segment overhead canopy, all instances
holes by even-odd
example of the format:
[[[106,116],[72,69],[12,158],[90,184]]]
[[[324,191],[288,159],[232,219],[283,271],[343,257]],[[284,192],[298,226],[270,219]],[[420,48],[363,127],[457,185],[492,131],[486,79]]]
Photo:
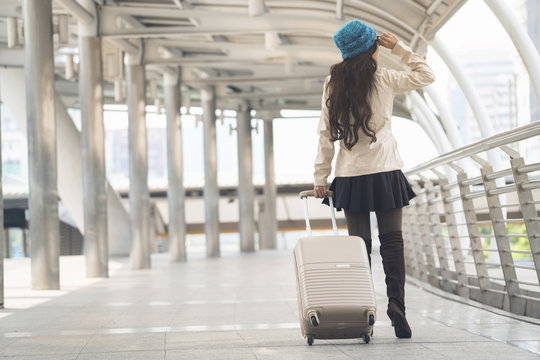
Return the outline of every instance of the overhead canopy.
[[[218,107],[232,107],[241,98],[248,99],[254,109],[274,110],[288,108],[319,109],[322,83],[332,64],[341,61],[340,54],[332,40],[332,35],[347,20],[358,19],[369,24],[379,33],[389,31],[424,55],[427,42],[467,0],[368,0],[364,1],[260,0],[195,0],[191,1],[173,0],[106,0],[96,2],[100,5],[99,32],[104,39],[104,58],[106,81],[110,83],[122,75],[116,67],[121,67],[118,49],[140,55],[148,71],[148,78],[161,79],[162,72],[171,72],[181,66],[184,97],[190,97],[193,103],[197,103],[201,85],[214,84],[218,97]],[[67,44],[56,44],[57,53],[77,53],[77,28],[75,18],[70,18],[72,36]],[[20,17],[20,1],[3,1],[0,7],[0,15]],[[383,52],[381,62],[383,66],[399,68],[396,59]],[[398,98],[395,104],[395,114],[411,117]],[[0,56],[1,65],[16,61],[15,50],[12,55]],[[59,3],[53,2],[55,15],[70,13]],[[60,80],[64,77],[63,56],[56,61]],[[76,91],[76,87],[59,84],[65,95]],[[106,87],[106,95],[112,95],[112,84]],[[61,0],[64,4],[75,0]]]

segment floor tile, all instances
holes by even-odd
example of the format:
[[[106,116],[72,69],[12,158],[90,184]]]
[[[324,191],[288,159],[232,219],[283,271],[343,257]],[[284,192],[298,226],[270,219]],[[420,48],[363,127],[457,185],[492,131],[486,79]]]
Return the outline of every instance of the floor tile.
[[[77,358],[77,360],[163,360],[165,357],[165,351],[137,351],[133,352],[129,351],[123,351],[121,352],[113,352],[91,353],[86,353],[80,354]]]
[[[539,340],[531,341],[510,341],[510,345],[511,344],[525,350],[527,350],[540,355],[540,338]]]
[[[0,356],[8,356],[17,357],[15,356],[56,355],[76,354],[81,351],[89,340],[89,336],[39,336],[41,337],[18,338],[2,349]]]
[[[510,346],[501,342],[490,342],[486,341],[484,342],[443,343],[428,343],[422,344],[427,348],[437,352],[445,356],[446,359],[457,360],[469,359],[474,360],[482,360],[486,359],[493,360],[506,360],[513,359],[526,360],[539,359],[538,355],[528,351],[520,349],[514,346]]]
[[[153,269],[138,271],[130,270],[128,258],[113,259],[115,266],[109,279],[86,283],[58,292],[35,293],[28,289],[22,291],[40,302],[23,309],[7,309],[0,318],[0,359],[236,359],[349,359],[353,358],[380,359],[514,359],[540,358],[540,327],[432,295],[411,284],[406,285],[407,315],[413,331],[412,339],[397,339],[386,313],[385,282],[379,255],[373,255],[373,270],[378,309],[373,339],[366,345],[361,339],[339,340],[315,340],[314,346],[308,346],[299,329],[293,261],[290,252],[270,251],[255,254],[228,254],[218,259],[195,258],[184,264],[171,264],[165,254],[152,255]],[[65,263],[68,271],[84,271],[84,257],[74,257]],[[21,288],[5,289],[7,299],[21,296]],[[12,266],[29,266],[29,262],[20,262]],[[72,277],[85,279],[82,273]],[[26,271],[16,272],[21,276],[30,272]],[[28,281],[21,278],[19,284]]]
[[[88,342],[81,353],[105,352],[128,351],[136,352],[137,351],[149,351],[154,350],[163,351],[165,348],[165,333],[138,333],[136,334],[119,334],[97,335],[93,336]]]

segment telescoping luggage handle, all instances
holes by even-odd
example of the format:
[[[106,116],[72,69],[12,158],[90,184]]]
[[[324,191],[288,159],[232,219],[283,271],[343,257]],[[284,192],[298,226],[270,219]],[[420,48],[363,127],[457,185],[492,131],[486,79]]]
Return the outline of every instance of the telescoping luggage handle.
[[[308,207],[307,198],[314,195],[314,190],[304,191],[300,192],[300,198],[304,200],[304,208],[306,225],[306,229],[308,236],[312,236],[312,232],[309,219],[309,214]],[[333,193],[330,189],[327,192],[327,197],[329,200],[329,204],[331,212],[332,223],[334,235],[338,235],[338,231],[336,221],[334,208],[333,201]]]

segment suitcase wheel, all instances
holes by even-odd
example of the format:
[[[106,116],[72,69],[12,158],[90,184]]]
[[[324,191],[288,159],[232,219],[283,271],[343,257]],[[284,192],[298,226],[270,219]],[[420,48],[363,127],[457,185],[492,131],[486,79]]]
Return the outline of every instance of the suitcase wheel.
[[[312,326],[317,327],[320,323],[319,318],[317,313],[318,312],[314,310],[310,310],[307,315],[311,322]]]
[[[367,345],[369,343],[371,338],[370,337],[368,334],[365,334],[364,337],[364,341]]]
[[[307,344],[310,346],[312,346],[314,340],[313,339],[313,335],[307,335]]]
[[[374,320],[374,316],[375,315],[371,314],[369,316],[369,324],[370,326],[374,325],[375,319]]]

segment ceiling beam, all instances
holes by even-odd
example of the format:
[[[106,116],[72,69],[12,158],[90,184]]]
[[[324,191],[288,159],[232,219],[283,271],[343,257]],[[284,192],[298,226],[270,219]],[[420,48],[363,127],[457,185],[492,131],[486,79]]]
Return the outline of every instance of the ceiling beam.
[[[336,18],[340,20],[344,20],[344,0],[336,0]]]
[[[259,16],[267,12],[266,6],[264,0],[249,0],[248,6],[249,10],[249,16],[253,17],[255,16]]]
[[[317,80],[324,79],[328,75],[326,71],[325,73],[313,74],[314,75],[292,76],[286,76],[264,77],[260,78],[254,77],[240,77],[212,78],[207,79],[183,78],[183,83],[199,86],[213,84],[244,84],[244,83],[257,85],[264,84],[282,84],[286,81]]]
[[[0,47],[0,66],[11,67],[24,67],[24,49],[18,48],[9,49],[9,48]]]
[[[185,34],[207,34],[211,35],[228,34],[254,34],[272,31],[284,33],[299,32],[307,32],[330,37],[342,23],[336,19],[326,19],[321,22],[321,17],[307,16],[301,17],[289,15],[267,13],[256,17],[250,17],[237,13],[212,12],[201,10],[181,10],[156,8],[104,6],[100,23],[101,27],[101,36],[106,37],[119,37],[123,38],[142,37],[157,37],[166,36],[173,37]],[[126,15],[144,17],[193,18],[199,26],[172,26],[136,28],[117,28],[116,19]]]
[[[55,0],[59,3],[78,21],[85,25],[89,25],[93,23],[96,18],[75,0]]]
[[[255,61],[284,62],[288,60],[307,61],[318,61],[333,64],[341,61],[339,54],[335,47],[291,45],[282,46],[269,51],[261,44],[210,43],[206,44],[191,42],[189,44],[184,42],[182,46],[176,46],[185,52],[190,51],[196,51],[198,47],[202,51],[209,48],[214,49],[221,49],[225,51],[225,55],[199,55],[190,57],[186,56],[181,57],[173,56],[166,58],[159,56],[158,50],[161,45],[157,42],[147,41],[145,44],[144,64],[180,64],[199,63],[200,65],[236,61]]]
[[[257,99],[276,98],[299,99],[313,97],[320,99],[322,94],[322,87],[319,91],[315,91],[299,93],[297,92],[286,93],[281,91],[270,93],[241,93],[225,94],[217,92],[216,96],[226,99],[238,98]]]
[[[180,9],[188,9],[192,7],[188,0],[172,0],[175,5]]]

